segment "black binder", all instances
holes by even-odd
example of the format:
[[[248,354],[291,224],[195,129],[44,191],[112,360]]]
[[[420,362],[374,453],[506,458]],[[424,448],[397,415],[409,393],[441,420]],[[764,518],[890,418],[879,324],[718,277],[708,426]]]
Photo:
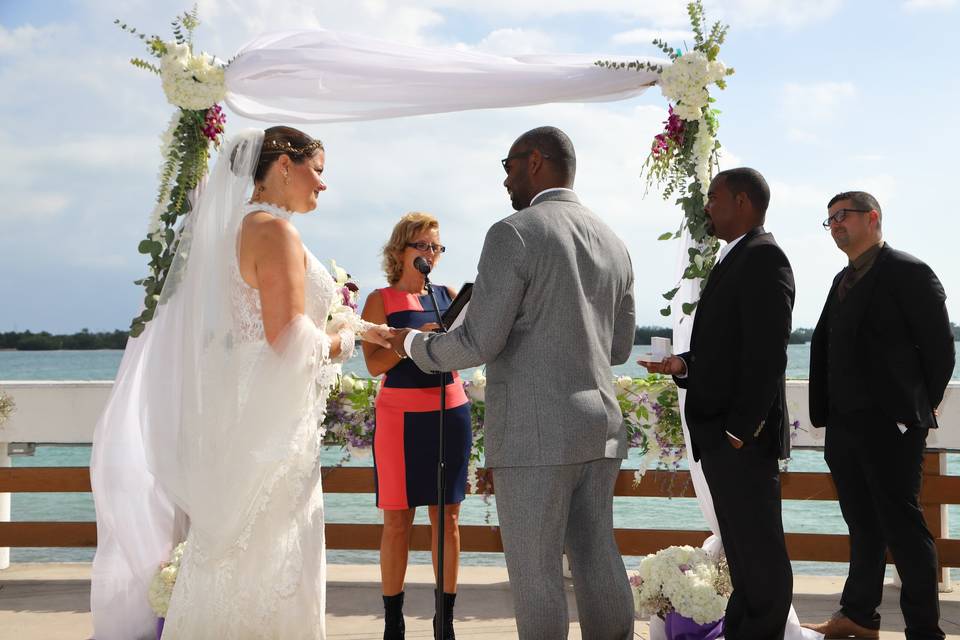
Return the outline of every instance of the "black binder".
[[[445,328],[449,328],[462,312],[464,308],[469,301],[472,294],[473,282],[466,282],[461,288],[449,307],[442,315],[442,321]]]

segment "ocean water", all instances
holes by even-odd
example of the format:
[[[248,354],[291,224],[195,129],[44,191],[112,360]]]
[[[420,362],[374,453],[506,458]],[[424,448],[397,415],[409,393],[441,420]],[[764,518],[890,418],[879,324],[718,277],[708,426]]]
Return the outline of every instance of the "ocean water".
[[[0,351],[0,380],[113,380],[123,352],[105,350],[33,352]],[[693,498],[615,498],[615,527],[703,530],[707,528]],[[12,499],[12,519],[17,520],[41,520],[90,521],[95,518],[91,494],[50,493],[46,494],[13,494]],[[785,531],[799,533],[846,533],[837,503],[816,501],[785,501],[783,507]],[[329,494],[325,497],[327,522],[378,523],[382,520],[371,494]],[[88,466],[90,457],[90,446],[41,446],[34,457],[14,457],[14,466]],[[19,548],[11,551],[13,562],[90,561],[93,555],[93,549]],[[461,508],[461,523],[497,525],[495,498],[468,496]],[[787,377],[807,378],[809,345],[789,345]],[[796,451],[788,467],[793,471],[827,471],[821,451]],[[799,574],[844,575],[847,565],[834,563],[794,562],[794,571]],[[336,563],[377,563],[380,555],[374,551],[328,551],[328,561]],[[460,561],[465,565],[503,565],[502,554],[464,553]],[[637,345],[629,362],[614,369],[617,375],[643,376],[644,370],[633,362],[639,355],[649,351],[649,346]],[[960,538],[960,506],[950,505],[949,510],[950,538]],[[341,463],[342,455],[339,450],[326,450],[321,463],[328,467]],[[344,369],[362,376],[368,375],[361,358],[353,358]],[[948,456],[948,473],[960,476],[960,454]],[[429,553],[412,552],[411,563],[429,564]],[[342,463],[348,466],[371,466],[371,459],[355,459]],[[624,468],[636,468],[639,458],[635,453],[623,463]],[[419,509],[416,520],[417,524],[427,524],[426,509]],[[640,558],[626,557],[627,568],[635,567]],[[954,569],[954,579],[960,579],[960,571]],[[960,380],[959,365],[953,377]]]

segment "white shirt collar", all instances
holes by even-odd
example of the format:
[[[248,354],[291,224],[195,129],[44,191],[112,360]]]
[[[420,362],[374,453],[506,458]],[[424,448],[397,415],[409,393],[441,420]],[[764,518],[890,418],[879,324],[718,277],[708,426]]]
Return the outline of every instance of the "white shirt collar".
[[[737,244],[745,237],[746,233],[729,242],[721,248],[716,264],[713,266],[719,265],[722,261]]]
[[[541,195],[552,192],[559,191],[568,191],[574,193],[573,189],[558,187],[560,188],[549,188],[542,191],[535,195],[531,200],[529,206],[538,199]]]

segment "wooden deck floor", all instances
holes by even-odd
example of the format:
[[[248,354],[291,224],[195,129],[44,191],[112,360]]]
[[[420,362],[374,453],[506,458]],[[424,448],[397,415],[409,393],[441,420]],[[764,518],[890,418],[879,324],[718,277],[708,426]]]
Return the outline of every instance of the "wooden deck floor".
[[[92,623],[89,609],[90,564],[19,564],[0,572],[0,640],[83,640],[92,637]],[[378,567],[366,565],[330,565],[328,580],[327,636],[329,640],[374,640],[383,637]],[[461,585],[456,610],[456,628],[458,639],[516,639],[511,598],[505,568],[466,567],[461,569]],[[417,565],[409,569],[406,604],[407,637],[413,639],[431,638],[432,596],[432,575],[428,566]],[[797,576],[795,583],[795,606],[802,621],[826,619],[836,607],[842,585],[842,578]],[[898,605],[899,590],[889,585],[884,592],[882,639],[903,638],[903,624]],[[960,588],[941,595],[942,626],[948,637],[960,640]],[[580,638],[573,595],[570,589],[571,640]],[[646,638],[647,624],[637,621],[636,638]]]

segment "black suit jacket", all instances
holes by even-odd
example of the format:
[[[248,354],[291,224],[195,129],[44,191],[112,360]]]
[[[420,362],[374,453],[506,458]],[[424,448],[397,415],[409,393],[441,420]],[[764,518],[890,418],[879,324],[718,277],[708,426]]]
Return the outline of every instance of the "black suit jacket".
[[[771,234],[758,227],[751,230],[711,272],[699,301],[692,331],[690,351],[679,355],[687,363],[687,377],[675,379],[679,387],[687,389],[685,413],[692,441],[694,458],[699,459],[700,451],[720,446],[730,446],[724,433],[728,431],[749,446],[758,446],[783,458],[789,454],[789,428],[785,397],[786,346],[791,332],[791,317],[795,292],[793,273],[787,258]]]
[[[955,365],[954,340],[945,304],[946,296],[942,285],[929,266],[912,256],[885,244],[881,249],[871,270],[877,270],[854,287],[869,287],[867,304],[862,307],[856,338],[856,359],[859,372],[872,392],[876,405],[885,416],[908,427],[936,428],[938,424],[932,410],[941,402]],[[828,349],[829,313],[842,272],[835,277],[811,342],[809,389],[810,415],[814,426],[823,427],[829,424]]]

